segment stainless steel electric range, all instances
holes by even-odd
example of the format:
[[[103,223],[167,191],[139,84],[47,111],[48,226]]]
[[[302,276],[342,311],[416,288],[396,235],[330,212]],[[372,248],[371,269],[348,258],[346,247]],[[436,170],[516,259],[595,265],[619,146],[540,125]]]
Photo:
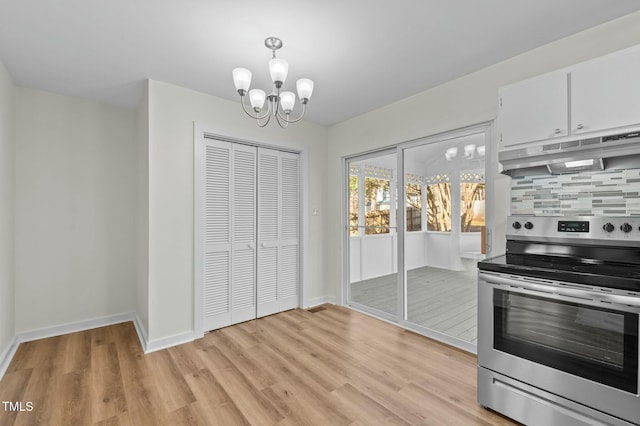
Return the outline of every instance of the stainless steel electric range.
[[[479,262],[478,315],[478,399],[480,404],[529,425],[563,425],[607,424],[620,425],[640,424],[639,362],[640,274],[640,218],[546,217],[512,216],[509,220],[506,255]]]

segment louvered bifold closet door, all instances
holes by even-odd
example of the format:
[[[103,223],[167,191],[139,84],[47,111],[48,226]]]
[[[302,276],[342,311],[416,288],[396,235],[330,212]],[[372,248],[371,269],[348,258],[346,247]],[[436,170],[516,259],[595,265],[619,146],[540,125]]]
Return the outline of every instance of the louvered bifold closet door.
[[[258,158],[258,244],[257,317],[269,315],[280,311],[278,293],[279,233],[280,171],[280,153],[274,150],[259,148]]]
[[[256,148],[215,140],[207,139],[204,144],[204,254],[202,275],[204,291],[204,319],[203,326],[204,330],[211,330],[255,318],[256,309],[255,298],[256,258]]]
[[[231,194],[232,206],[232,240],[231,307],[231,323],[234,324],[256,318],[256,241],[257,237],[256,220],[257,209],[256,198],[257,148],[234,143],[233,148],[232,177],[233,182]]]
[[[279,310],[282,311],[294,308],[299,306],[300,256],[300,154],[281,152],[279,164],[280,195],[279,204],[279,239],[278,288]]]
[[[204,140],[204,160],[203,175],[204,185],[199,195],[200,203],[203,208],[204,240],[202,281],[204,289],[203,298],[204,330],[210,330],[226,326],[231,324],[231,197],[232,144],[214,140]]]
[[[260,317],[294,308],[299,306],[299,219],[300,215],[299,154],[260,148],[258,152],[258,274],[257,287],[258,303],[257,316]]]

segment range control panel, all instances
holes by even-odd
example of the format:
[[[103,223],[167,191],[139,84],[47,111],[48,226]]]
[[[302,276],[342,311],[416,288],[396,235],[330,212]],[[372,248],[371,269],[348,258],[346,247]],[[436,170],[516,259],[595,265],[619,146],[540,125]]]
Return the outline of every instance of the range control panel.
[[[640,217],[546,217],[517,215],[508,217],[507,238],[526,239],[563,238],[576,239],[594,239],[614,242],[617,241],[636,242],[640,243]]]
[[[588,233],[590,229],[590,221],[571,221],[559,220],[558,223],[558,228],[557,228],[559,232],[577,232]]]

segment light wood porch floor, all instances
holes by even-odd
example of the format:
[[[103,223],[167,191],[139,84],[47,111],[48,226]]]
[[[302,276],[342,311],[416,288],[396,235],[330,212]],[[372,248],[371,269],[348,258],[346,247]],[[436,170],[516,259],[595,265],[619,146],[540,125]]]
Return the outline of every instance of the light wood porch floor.
[[[475,344],[477,340],[477,274],[475,269],[464,271],[458,271],[429,267],[422,267],[407,272],[408,316],[408,320],[414,323],[425,327],[463,340]],[[393,274],[351,283],[351,300],[393,315],[397,315],[397,274]]]

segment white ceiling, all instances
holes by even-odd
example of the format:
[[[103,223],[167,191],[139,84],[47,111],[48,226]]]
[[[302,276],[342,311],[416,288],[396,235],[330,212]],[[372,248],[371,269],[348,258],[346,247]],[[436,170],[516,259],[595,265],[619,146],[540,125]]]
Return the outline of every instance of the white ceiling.
[[[134,107],[140,98],[143,81],[149,77],[228,99],[237,99],[230,71],[239,66],[250,68],[255,76],[252,86],[270,90],[267,65],[271,53],[262,44],[267,35],[280,37],[285,45],[277,55],[289,61],[290,71],[286,88],[293,89],[296,79],[307,76],[315,81],[315,91],[309,105],[307,119],[323,124],[333,124],[393,102],[536,47],[640,9],[639,0],[395,0],[282,0],[275,2],[242,0],[0,0],[0,58],[18,85],[97,100],[120,106]]]

